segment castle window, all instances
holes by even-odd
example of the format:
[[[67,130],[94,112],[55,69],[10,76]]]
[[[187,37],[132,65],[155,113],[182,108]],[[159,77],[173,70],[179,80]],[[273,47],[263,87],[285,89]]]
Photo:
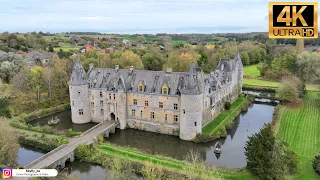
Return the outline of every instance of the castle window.
[[[148,101],[145,101],[145,106],[149,106]]]
[[[111,99],[111,93],[109,93],[109,99]]]
[[[152,119],[154,119],[155,115],[154,117],[154,112],[151,112],[150,117]]]
[[[113,93],[114,101],[116,98],[115,93],[114,95]]]
[[[133,99],[133,104],[136,105],[137,105],[137,99]]]
[[[134,118],[135,114],[135,109],[132,109],[132,115]]]
[[[104,115],[104,109],[101,109],[101,115]]]
[[[178,122],[178,115],[174,115],[174,121],[177,122]]]
[[[168,94],[167,88],[163,88],[163,94]]]
[[[140,116],[142,120],[143,117],[143,111],[140,111]]]
[[[177,110],[178,108],[178,104],[174,103],[174,110]]]
[[[163,108],[163,102],[159,102],[159,108]]]
[[[196,125],[194,126],[197,126],[197,122],[193,123]]]
[[[94,102],[91,102],[91,108],[94,108]]]
[[[103,106],[103,101],[100,101],[100,106]]]
[[[100,97],[102,97],[102,92],[100,92]]]
[[[144,86],[143,81],[140,81],[138,85],[138,91],[140,92],[144,92],[145,90],[145,84]]]
[[[183,109],[183,114],[185,114],[185,109]]]
[[[162,94],[168,94],[169,93],[168,89],[170,88],[168,86],[165,82],[162,87]]]
[[[167,114],[165,114],[165,121],[167,121]]]
[[[79,109],[79,115],[83,115],[83,109]]]

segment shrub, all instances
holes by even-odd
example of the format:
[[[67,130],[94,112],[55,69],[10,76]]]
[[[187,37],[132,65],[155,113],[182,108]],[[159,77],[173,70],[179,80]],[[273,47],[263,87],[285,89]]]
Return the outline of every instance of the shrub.
[[[230,102],[226,102],[225,104],[225,108],[226,110],[230,110],[231,104]]]
[[[292,81],[290,81],[284,80],[286,81],[282,81],[279,87],[276,91],[276,97],[280,99],[281,101],[285,103],[290,102],[295,99],[298,98],[299,94],[297,87],[297,84]]]
[[[81,145],[78,145],[75,151],[75,157],[78,159],[83,160],[90,159],[92,152],[93,151],[92,146],[84,144],[79,144]]]
[[[316,155],[314,160],[313,161],[313,168],[316,173],[316,174],[320,176],[320,154],[319,154],[317,155]]]
[[[204,134],[198,134],[195,136],[197,137],[192,140],[194,143],[200,143],[209,142],[214,140],[218,138],[217,137]]]

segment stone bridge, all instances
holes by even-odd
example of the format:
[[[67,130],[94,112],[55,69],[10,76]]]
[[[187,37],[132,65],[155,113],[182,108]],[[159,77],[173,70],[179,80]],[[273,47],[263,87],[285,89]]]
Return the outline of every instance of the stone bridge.
[[[114,133],[115,129],[118,124],[118,122],[112,121],[102,121],[102,122],[91,128],[80,135],[80,136],[69,139],[69,143],[60,146],[41,157],[34,161],[24,167],[26,169],[37,169],[48,168],[52,169],[57,168],[64,168],[67,161],[72,162],[73,162],[75,158],[74,153],[75,155],[75,150],[78,145],[83,143],[90,144],[94,142],[94,138],[101,134],[105,137],[109,137],[109,133]]]

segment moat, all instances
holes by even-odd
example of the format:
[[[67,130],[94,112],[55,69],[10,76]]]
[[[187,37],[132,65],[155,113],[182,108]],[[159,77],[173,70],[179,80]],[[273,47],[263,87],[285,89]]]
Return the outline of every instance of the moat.
[[[206,163],[211,165],[224,166],[231,168],[240,168],[246,166],[246,158],[244,154],[244,148],[247,137],[256,132],[266,123],[271,122],[274,109],[274,106],[262,104],[253,104],[246,113],[242,113],[237,117],[233,126],[228,132],[228,136],[225,138],[221,138],[213,142],[198,144],[182,140],[177,137],[132,129],[121,130],[117,129],[115,134],[113,134],[106,140],[117,145],[134,147],[148,153],[165,155],[179,159],[184,159],[184,158],[190,149],[198,150]],[[67,165],[68,172],[77,176],[81,179],[100,179],[100,177],[105,177],[106,173],[107,173],[105,169],[96,165],[76,161]],[[72,128],[73,130],[82,132],[91,127],[95,124],[75,125],[71,123],[70,111],[64,111],[51,116],[43,117],[30,123],[34,125],[46,125],[51,118],[57,116],[62,120],[55,128],[66,129]],[[24,146],[20,148],[18,162],[20,165],[24,165],[42,156],[45,152],[40,151],[30,147]],[[214,153],[215,144],[219,141],[222,145],[222,152],[219,156]]]

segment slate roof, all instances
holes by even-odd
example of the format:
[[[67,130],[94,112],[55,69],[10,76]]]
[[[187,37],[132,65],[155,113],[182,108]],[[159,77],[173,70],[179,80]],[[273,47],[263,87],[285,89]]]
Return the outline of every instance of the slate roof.
[[[70,85],[83,85],[88,84],[87,76],[85,71],[82,65],[78,59],[75,63],[71,76],[70,81],[67,83]]]
[[[221,86],[223,86],[232,80],[232,72],[238,73],[239,72],[235,72],[236,68],[237,65],[238,67],[238,71],[243,71],[243,68],[239,51],[238,51],[234,59],[221,59],[218,64],[215,70],[214,70],[210,72],[210,76],[207,76],[205,79],[205,85],[210,87],[213,91],[216,91],[218,89],[217,84]]]
[[[182,92],[185,93],[201,93],[201,80],[203,83],[203,79],[200,75],[204,73],[199,69],[195,68],[193,63],[191,67],[189,72],[173,72],[155,71],[139,70],[119,69],[119,70],[108,68],[93,68],[89,71],[88,76],[89,83],[91,88],[104,88],[110,91],[121,89],[136,92],[138,91],[138,87],[140,80],[145,86],[145,91],[143,92],[150,93],[161,94],[161,89],[164,83],[169,87],[169,95],[176,95]],[[195,76],[192,75],[195,74]]]

